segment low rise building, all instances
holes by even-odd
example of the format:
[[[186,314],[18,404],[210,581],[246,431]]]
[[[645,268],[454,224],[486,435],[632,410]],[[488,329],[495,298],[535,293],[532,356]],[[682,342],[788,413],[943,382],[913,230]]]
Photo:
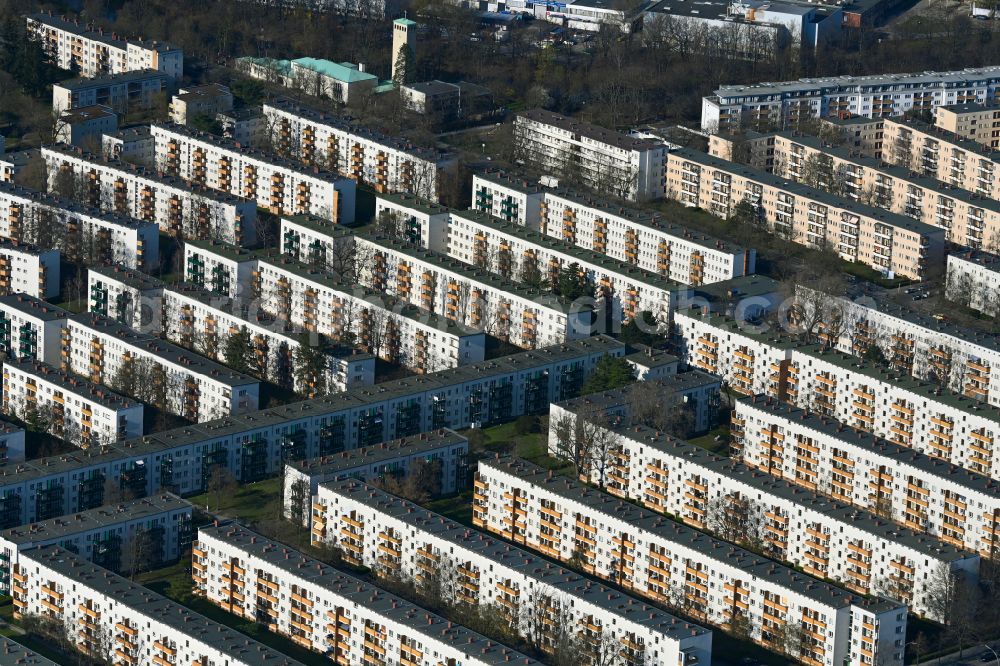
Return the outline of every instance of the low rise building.
[[[98,384],[113,384],[120,377],[140,377],[144,372],[152,378],[155,386],[148,386],[135,381],[133,393],[141,393],[158,402],[157,407],[194,421],[201,422],[257,410],[259,403],[259,381],[150,335],[137,332],[118,322],[94,313],[84,313],[70,318],[63,334],[62,367]]]
[[[546,173],[572,175],[587,187],[603,194],[616,196],[633,201],[656,200],[664,197],[664,171],[667,148],[663,142],[647,139],[640,139],[540,109],[519,113],[514,123],[514,140],[521,159],[527,164]]]
[[[201,117],[211,120],[216,118],[218,114],[232,111],[234,99],[230,89],[226,86],[215,83],[182,88],[172,97],[170,105],[170,116],[172,121],[177,124],[186,125],[196,118]]]
[[[945,284],[945,292],[948,299],[990,316],[995,316],[1000,309],[1000,257],[980,251],[968,250],[961,252],[952,252],[948,254]]]
[[[81,448],[99,447],[105,444],[143,435],[143,406],[140,402],[125,398],[85,379],[36,360],[6,360],[3,365],[3,412],[9,416],[42,414],[47,432]]]
[[[172,124],[153,124],[150,129],[155,144],[156,168],[169,175],[179,177],[195,188],[207,188],[253,201],[274,214],[285,215],[308,213],[342,224],[354,222],[355,206],[355,182],[338,177],[329,172],[312,169],[269,153],[265,153],[244,147],[231,140],[202,133],[182,125]]]
[[[118,659],[138,663],[147,658],[178,664],[226,663],[232,666],[302,666],[298,662],[249,638],[237,631],[208,619],[173,601],[90,562],[83,557],[58,546],[45,546],[23,552],[11,574],[15,617],[40,616],[72,629],[72,642],[77,649],[86,654],[95,653],[99,645],[111,644]]]
[[[474,524],[538,550],[557,560],[582,559],[585,570],[610,581],[628,581],[625,586],[639,595],[663,602],[678,594],[689,600],[688,609],[697,619],[717,625],[731,625],[737,615],[749,626],[749,638],[808,664],[864,663],[869,654],[875,663],[903,665],[907,605],[891,600],[870,599],[778,563],[563,476],[554,476],[537,466],[515,458],[481,462],[476,475],[473,506]],[[790,650],[776,627],[791,623],[800,627],[805,638]],[[695,477],[687,493],[704,493],[704,481]]]
[[[51,194],[45,194],[9,183],[0,183],[0,234],[10,239],[58,249],[69,258],[90,263],[112,263],[148,270],[159,263],[159,237],[156,225],[116,212],[106,212]]]
[[[273,83],[317,97],[326,97],[339,104],[361,104],[368,95],[372,95],[379,83],[378,77],[364,70],[359,66],[348,62],[336,63],[328,60],[307,57],[290,60],[250,57],[241,57],[236,60],[235,66],[238,71],[247,76]]]
[[[37,360],[50,364],[60,364],[62,331],[66,324],[68,312],[58,307],[23,293],[17,293],[0,297],[0,351],[6,359],[18,359]]]
[[[129,164],[149,166],[155,163],[155,155],[154,144],[147,124],[122,128],[112,133],[106,133],[102,136],[100,153],[108,160],[114,160]]]
[[[97,449],[82,450],[14,465],[0,472],[0,530],[100,506],[110,481],[128,485],[135,495],[150,495],[165,489],[180,495],[204,493],[215,469],[227,469],[239,482],[248,483],[281,473],[283,461],[319,457],[443,428],[462,430],[476,425],[489,426],[510,421],[520,416],[547,413],[550,403],[574,397],[602,358],[623,356],[625,345],[604,335],[500,358],[467,366],[387,382],[255,412],[167,430]]]
[[[50,191],[70,173],[76,182],[88,184],[81,188],[88,204],[106,211],[113,211],[156,224],[160,230],[172,236],[182,236],[186,239],[216,240],[238,244],[254,244],[257,239],[257,211],[255,200],[228,193],[196,190],[179,178],[165,175],[154,170],[139,167],[119,159],[107,159],[62,145],[50,145],[41,150],[47,165]],[[122,159],[127,159],[122,148]]]
[[[246,146],[257,147],[267,138],[267,129],[261,107],[244,107],[216,114],[215,120],[221,130],[222,136],[228,139]]]
[[[437,664],[460,664],[472,666],[499,666],[507,664],[538,666],[538,662],[404,600],[279,543],[234,524],[200,528],[191,566],[196,593],[232,614],[252,618],[267,617],[270,630],[282,634],[304,648],[331,655],[348,664],[371,661],[375,654],[380,661],[418,666]]]
[[[69,110],[100,105],[111,108],[115,113],[125,114],[154,108],[163,101],[164,103],[170,87],[170,78],[161,72],[151,69],[141,69],[120,74],[103,75],[95,78],[77,78],[52,84],[52,100],[53,112],[60,113]]]
[[[147,569],[154,569],[177,561],[191,544],[193,536],[193,505],[169,492],[158,495],[107,505],[65,516],[0,530],[0,592],[11,595],[11,571],[18,565],[21,553],[36,548],[56,545],[67,549],[87,560],[116,573],[135,573]],[[128,492],[127,484],[122,491]]]
[[[942,228],[923,223],[900,214],[886,211],[800,183],[791,183],[778,176],[683,148],[667,155],[667,195],[686,206],[702,208],[724,219],[733,219],[740,204],[747,204],[747,215],[740,222],[763,226],[781,238],[814,248],[831,250],[844,260],[865,264],[883,273],[921,279],[943,263],[946,233]]]
[[[667,665],[709,662],[711,653],[711,632],[549,562],[529,552],[462,525],[358,481],[347,480],[320,485],[313,511],[313,543],[341,548],[346,561],[414,580],[425,568],[435,569],[449,587],[456,590],[457,600],[476,607],[488,606],[521,636],[527,635],[531,617],[547,617],[546,629],[557,635],[566,628],[584,625],[590,630],[577,634],[599,659],[611,654],[620,655],[625,664]],[[550,639],[541,646],[549,652],[557,648],[558,642]]]
[[[450,495],[460,491],[468,486],[469,477],[468,460],[469,447],[467,438],[446,427],[411,437],[406,437],[363,448],[342,451],[331,455],[285,463],[283,481],[283,509],[285,517],[307,526],[310,524],[311,502],[321,484],[342,479],[353,478],[368,482],[379,482],[389,479],[403,479],[421,464],[439,464],[434,482],[437,486],[435,494]]]
[[[88,311],[112,319],[137,331],[145,333],[159,334],[162,329],[162,305],[164,285],[161,281],[141,272],[117,266],[88,266]]]
[[[935,115],[934,122],[937,127],[978,143],[990,149],[1000,149],[1000,108],[973,102],[968,103],[938,106],[934,111]]]
[[[58,296],[61,287],[60,272],[60,250],[40,248],[31,244],[0,237],[0,295],[7,295],[15,293],[22,293],[38,298],[45,299]]]
[[[384,135],[334,116],[303,107],[287,100],[279,100],[264,104],[263,113],[271,134],[270,139],[277,153],[289,156],[313,166],[320,166],[360,183],[370,184],[377,192],[406,192],[436,201],[442,172],[452,167],[457,159],[453,154],[433,149],[423,148],[401,138]]]
[[[57,120],[54,137],[56,141],[70,145],[86,147],[92,150],[97,149],[101,146],[103,135],[116,133],[118,129],[118,116],[110,107],[100,105],[85,107],[81,107],[63,111]]]

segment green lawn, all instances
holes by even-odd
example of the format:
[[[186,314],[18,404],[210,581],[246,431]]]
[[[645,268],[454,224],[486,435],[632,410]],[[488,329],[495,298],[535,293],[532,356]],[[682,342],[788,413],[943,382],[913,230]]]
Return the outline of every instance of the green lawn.
[[[702,436],[688,440],[688,443],[701,447],[719,455],[727,456],[728,452],[729,429],[727,425],[722,425]],[[714,440],[717,436],[721,437],[721,441]]]
[[[241,486],[218,494],[210,492],[186,498],[199,509],[208,506],[210,511],[229,517],[237,517],[247,524],[279,519],[280,514],[282,486],[282,478],[280,476]]]

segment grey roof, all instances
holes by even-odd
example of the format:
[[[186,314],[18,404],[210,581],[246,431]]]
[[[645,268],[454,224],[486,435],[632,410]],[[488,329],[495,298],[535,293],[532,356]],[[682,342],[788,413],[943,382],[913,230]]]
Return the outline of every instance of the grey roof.
[[[0,663],[12,665],[25,666],[57,666],[55,663],[11,639],[4,636],[0,636]]]
[[[654,536],[701,553],[705,557],[744,571],[751,576],[774,584],[836,608],[854,605],[876,612],[880,612],[896,608],[905,609],[905,605],[886,599],[871,599],[797,571],[790,567],[685,525],[668,517],[598,490],[565,476],[552,475],[547,470],[522,459],[502,458],[497,460],[482,460],[479,465],[495,468],[523,480],[530,492],[533,486],[584,506]],[[698,447],[688,445],[695,455]],[[646,434],[641,428],[638,433]]]
[[[412,208],[428,215],[435,215],[448,214],[451,210],[441,204],[417,196],[412,194],[403,192],[391,193],[386,192],[377,194],[377,199],[383,199],[402,207]]]
[[[988,270],[1000,272],[1000,256],[991,254],[977,250],[963,248],[949,252],[949,255],[958,259],[976,264]]]
[[[643,344],[636,343],[630,346],[637,350],[625,356],[625,360],[644,367],[660,367],[673,365],[681,363],[679,357],[660,349],[655,349]]]
[[[442,448],[469,443],[467,438],[450,429],[444,428],[438,430],[421,433],[417,435],[398,439],[371,446],[348,450],[326,456],[297,461],[288,461],[286,465],[312,477],[337,474],[348,470],[376,464],[380,462],[437,450]]]
[[[60,122],[72,125],[79,123],[86,122],[102,118],[117,117],[117,114],[110,108],[104,105],[97,105],[87,106],[64,110],[59,118]]]
[[[12,239],[6,238],[0,238],[0,251],[9,251],[27,254],[34,256],[40,256],[41,254],[54,251],[48,248],[41,248],[33,244]]]
[[[213,621],[136,583],[131,582],[58,546],[45,546],[26,551],[21,555],[22,561],[31,561],[75,581],[78,586],[91,589],[108,596],[133,613],[167,625],[191,639],[213,647],[230,656],[232,660],[254,666],[301,666],[299,662],[247,637],[242,633]]]
[[[267,563],[279,581],[298,578],[378,614],[390,622],[398,623],[420,635],[450,645],[474,659],[487,663],[534,665],[540,663],[461,625],[456,624],[375,586],[335,569],[329,565],[309,557],[299,551],[234,524],[230,523],[217,526],[200,528],[199,533],[226,543],[246,553],[248,557],[260,559]]]
[[[428,95],[448,95],[452,94],[456,96],[460,95],[461,91],[460,87],[457,85],[437,80],[407,84],[401,87],[403,88],[419,92]]]
[[[721,386],[721,378],[699,370],[687,370],[660,379],[636,381],[619,388],[581,395],[555,404],[571,412],[584,411],[589,412],[596,409],[606,411],[629,405],[633,391],[645,390],[652,386],[656,391],[657,397],[664,398],[705,387]]]
[[[977,142],[932,124],[928,124],[916,118],[905,117],[892,118],[891,121],[903,127],[925,134],[934,139],[995,162],[1000,161],[1000,151]]]
[[[19,546],[31,546],[46,543],[56,543],[83,533],[96,530],[107,529],[134,521],[152,518],[178,511],[186,511],[190,514],[194,508],[189,502],[169,493],[164,493],[157,496],[153,496],[117,504],[106,505],[78,513],[6,529],[0,531],[0,537]]]
[[[160,280],[143,272],[117,264],[102,266],[87,266],[88,273],[104,277],[109,280],[120,282],[129,287],[137,289],[142,292],[160,290],[164,289],[164,283]]]
[[[12,183],[0,181],[0,191],[12,197],[19,197],[33,202],[39,205],[52,207],[60,210],[83,215],[106,222],[115,226],[131,229],[157,228],[156,222],[147,222],[111,211],[106,212],[57,195],[34,190]]]
[[[185,239],[185,244],[197,249],[203,250],[218,256],[237,263],[247,263],[259,260],[259,252],[251,249],[217,240],[213,239],[209,240],[197,239]]]
[[[66,392],[77,395],[84,399],[112,410],[130,409],[142,405],[139,401],[134,401],[118,394],[103,385],[95,383],[84,377],[71,373],[34,359],[24,359],[19,360],[9,359],[3,362],[3,366],[18,370],[38,379],[52,384]]]
[[[522,117],[532,121],[553,126],[586,137],[595,141],[629,151],[665,150],[664,145],[657,141],[646,139],[640,139],[587,122],[575,119],[542,109],[535,109],[519,113],[517,117]]]
[[[152,48],[160,52],[179,50],[179,48],[164,42],[120,38],[114,33],[106,33],[102,28],[89,24],[81,26],[77,20],[71,21],[64,16],[55,16],[50,13],[35,13],[28,16],[29,19],[44,23],[58,29],[72,33],[88,39],[101,42],[122,49],[126,48],[128,43],[139,44],[147,48]]]
[[[550,585],[563,593],[599,607],[623,620],[633,622],[649,630],[676,639],[708,633],[706,629],[680,619],[630,596],[602,585],[527,551],[502,541],[486,533],[467,527],[408,501],[389,494],[362,482],[348,479],[324,484],[322,487],[372,508],[384,514],[440,539],[452,542],[458,547],[493,561],[498,565],[516,570],[540,584]],[[461,557],[457,552],[453,557]]]
[[[115,85],[124,85],[129,83],[159,80],[165,86],[169,77],[164,73],[151,69],[142,69],[122,73],[91,78],[76,78],[54,83],[53,86],[73,91]]]
[[[0,297],[0,308],[7,308],[19,311],[29,316],[45,321],[53,321],[66,318],[69,314],[66,310],[25,293],[14,293]]]

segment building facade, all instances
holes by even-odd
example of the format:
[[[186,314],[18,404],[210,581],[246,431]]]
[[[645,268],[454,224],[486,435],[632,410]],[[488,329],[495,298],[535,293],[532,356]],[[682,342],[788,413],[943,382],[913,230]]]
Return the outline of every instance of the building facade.
[[[161,72],[151,69],[140,69],[120,74],[103,75],[95,78],[77,78],[54,83],[52,87],[52,102],[53,112],[58,114],[70,110],[99,105],[111,108],[115,113],[124,114],[153,109],[168,93],[171,79]]]
[[[1000,259],[996,255],[971,250],[963,252],[953,252],[948,255],[945,281],[947,298],[990,316],[995,316],[1000,309]]]
[[[41,299],[51,298],[58,295],[61,287],[60,274],[60,255],[59,250],[40,248],[31,244],[0,237],[0,294],[5,295],[16,293],[22,293]]]
[[[0,296],[0,350],[6,359],[38,360],[50,364],[58,364],[60,360],[60,353],[62,330],[66,325],[67,311],[26,294],[17,293],[6,296]]]
[[[139,332],[158,334],[162,331],[162,305],[164,285],[161,281],[138,271],[115,266],[90,266],[88,270],[88,311],[114,320]]]

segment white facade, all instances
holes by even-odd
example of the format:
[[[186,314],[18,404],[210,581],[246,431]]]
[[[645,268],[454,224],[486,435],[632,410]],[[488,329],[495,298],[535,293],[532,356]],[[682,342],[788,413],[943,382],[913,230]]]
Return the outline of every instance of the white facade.
[[[55,249],[46,249],[0,237],[0,294],[22,293],[38,298],[46,299],[57,296],[61,290],[60,271],[60,252]]]
[[[539,109],[518,114],[514,126],[514,140],[522,160],[552,174],[572,174],[588,187],[604,194],[619,196],[632,201],[640,201],[662,199],[665,193],[664,169],[667,146],[659,141],[640,139]]]
[[[155,143],[157,169],[181,179],[196,187],[204,187],[247,199],[277,215],[311,214],[341,224],[352,224],[355,214],[355,182],[324,171],[317,171],[274,155],[245,148],[232,141],[197,132],[181,125],[154,125],[150,127]]]
[[[74,259],[82,258],[89,262],[114,263],[149,270],[159,264],[159,237],[156,225],[114,212],[103,212],[54,195],[48,195],[7,183],[0,183],[0,234],[10,239],[57,248],[64,254]]]
[[[345,121],[286,101],[276,101],[263,105],[263,113],[274,149],[280,154],[291,156],[307,164],[319,166],[361,183],[369,183],[378,192],[407,192],[430,200],[437,201],[440,172],[455,163],[454,155],[416,146],[402,139],[383,135],[363,127],[352,125]]]
[[[793,658],[810,665],[872,664],[903,665],[907,606],[889,600],[869,600],[718,539],[597,491],[568,477],[549,475],[548,471],[519,459],[480,462],[475,481],[474,523],[561,560],[581,557],[588,572],[620,583],[638,594],[662,602],[681,595],[695,617],[717,625],[730,624],[737,614],[749,621],[751,639],[787,653],[780,629],[787,622],[802,628],[802,644],[791,648]],[[697,495],[708,480],[696,478],[686,482],[687,493]]]
[[[123,114],[155,108],[161,98],[166,97],[171,79],[162,73],[151,69],[144,69],[120,74],[108,75],[97,78],[84,78],[72,79],[52,84],[52,105],[54,113],[61,113],[68,110],[99,105],[109,107],[117,113]]]
[[[367,583],[290,548],[232,523],[200,529],[192,560],[196,594],[238,616],[265,619],[271,630],[287,637],[304,648],[334,656],[342,664],[364,664],[376,658],[382,663],[421,666],[456,664],[475,666],[539,665],[534,660]]]
[[[409,242],[442,254],[448,254],[447,232],[450,216],[450,209],[410,194],[384,194],[376,196],[375,223],[388,219],[393,221],[401,233]]]
[[[0,296],[0,349],[7,359],[34,359],[50,364],[60,364],[61,333],[66,324],[67,312],[58,307],[23,293],[17,293],[6,296]]]
[[[994,317],[1000,309],[1000,259],[993,255],[971,251],[958,253],[949,253],[947,260],[946,295],[949,300],[964,304],[972,309]]]
[[[236,195],[193,190],[190,185],[178,179],[135,167],[115,159],[110,161],[64,146],[55,145],[42,148],[42,154],[47,166],[50,192],[64,173],[72,173],[77,181],[89,183],[85,190],[88,203],[105,211],[113,211],[156,224],[160,230],[172,235],[242,244],[254,244],[257,238],[256,202]]]
[[[302,666],[298,662],[249,638],[235,630],[214,622],[172,601],[57,546],[46,546],[21,553],[18,564],[12,573],[15,618],[38,614],[72,630],[72,639],[80,651],[92,651],[99,645],[112,645],[118,658],[138,663],[197,664],[227,664],[231,666]]]
[[[518,635],[524,636],[533,617],[549,615],[546,628],[556,633],[561,625],[585,625],[582,638],[598,655],[622,654],[624,663],[657,666],[710,662],[711,655],[711,632],[541,559],[529,552],[500,541],[357,481],[349,480],[320,485],[313,511],[313,543],[340,547],[346,561],[377,569],[390,570],[408,580],[421,573],[420,564],[436,567],[447,589],[454,590],[455,599],[476,606],[491,604],[495,612],[506,618]]]
[[[184,281],[201,286],[210,291],[231,298],[249,298],[259,260],[258,253],[237,246],[215,241],[190,241],[185,242],[184,271]]]
[[[120,396],[105,388],[41,362],[32,360],[8,361],[3,363],[3,410],[5,414],[23,416],[32,410],[53,415],[47,424],[47,432],[81,448],[99,447],[105,444],[143,435],[143,403]]]
[[[282,217],[280,221],[280,231],[279,248],[281,252],[303,264],[311,265],[347,279],[345,273],[353,274],[355,262],[355,241],[353,235],[344,228],[316,217],[305,215],[299,215],[291,217]]]
[[[200,116],[214,119],[219,114],[233,110],[233,96],[229,88],[220,84],[204,84],[181,89],[171,98],[170,111],[171,120],[175,123],[183,125]]]
[[[113,381],[126,363],[137,362],[147,364],[164,378],[166,403],[158,406],[169,412],[199,422],[240,414],[258,409],[259,399],[259,381],[160,340],[151,335],[138,333],[115,321],[92,313],[72,316],[64,332],[62,363],[64,367],[99,384],[107,384]]]
[[[183,75],[183,50],[171,45],[154,41],[129,40],[119,37],[117,33],[105,33],[103,27],[81,26],[78,20],[71,21],[62,16],[56,17],[51,14],[38,13],[27,16],[28,36],[40,42],[49,59],[61,69],[70,70],[75,67],[83,77],[96,77],[145,69],[158,70],[176,81]]]
[[[159,280],[140,272],[116,266],[88,267],[88,311],[117,321],[139,332],[158,334],[162,328],[162,302],[164,286]]]
[[[109,106],[99,106],[77,108],[62,112],[56,124],[55,141],[76,146],[100,147],[103,135],[116,132],[118,128],[118,116]]]
[[[4,466],[10,463],[18,463],[24,461],[26,453],[25,446],[25,433],[24,429],[11,423],[0,421],[0,466]]]
[[[514,175],[499,171],[487,171],[473,174],[472,190],[473,194],[470,207],[498,218],[536,230],[542,229],[541,214],[545,201],[546,189],[524,178],[519,179]]]

